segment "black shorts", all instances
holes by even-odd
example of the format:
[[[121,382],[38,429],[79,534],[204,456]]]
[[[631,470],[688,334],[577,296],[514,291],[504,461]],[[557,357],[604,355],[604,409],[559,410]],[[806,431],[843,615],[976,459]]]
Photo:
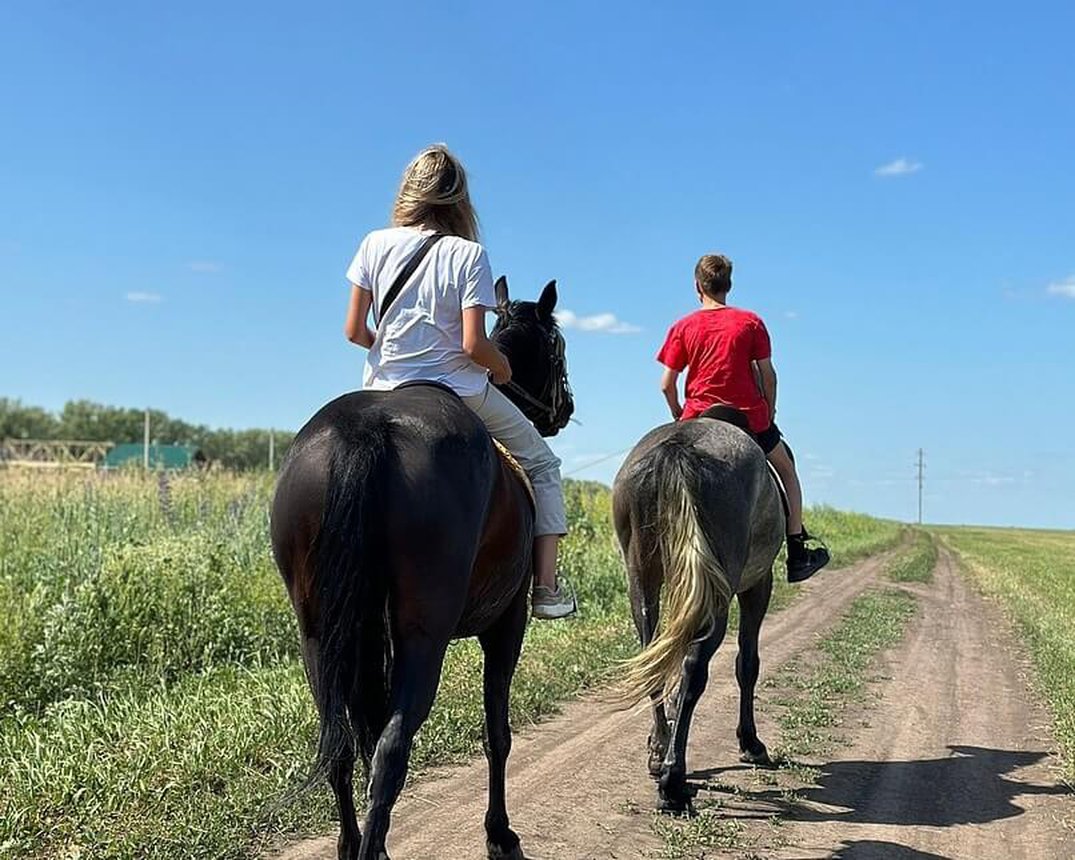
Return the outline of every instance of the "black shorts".
[[[770,454],[782,440],[782,435],[776,424],[772,423],[767,429],[755,435],[756,440],[766,455]]]

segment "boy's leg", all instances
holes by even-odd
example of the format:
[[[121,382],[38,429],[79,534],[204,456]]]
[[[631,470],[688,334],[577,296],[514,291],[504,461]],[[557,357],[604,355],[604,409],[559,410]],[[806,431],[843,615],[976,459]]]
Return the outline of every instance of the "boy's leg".
[[[795,465],[789,450],[782,440],[778,429],[774,425],[758,437],[766,454],[784,485],[788,501],[788,514],[786,526],[787,540],[787,565],[788,579],[791,583],[804,581],[826,565],[830,559],[828,551],[824,547],[806,548],[806,535],[802,520],[802,492]]]
[[[784,487],[788,502],[788,514],[786,526],[786,534],[791,535],[798,535],[803,531],[802,514],[802,491],[795,466],[784,443],[780,441],[772,450],[767,453],[767,457],[774,467]]]

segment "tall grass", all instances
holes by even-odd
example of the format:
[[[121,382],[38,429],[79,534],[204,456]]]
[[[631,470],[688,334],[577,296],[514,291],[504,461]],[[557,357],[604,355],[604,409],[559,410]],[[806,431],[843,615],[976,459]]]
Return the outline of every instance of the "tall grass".
[[[333,812],[328,791],[315,791],[280,809],[276,803],[297,785],[312,756],[316,717],[298,658],[296,626],[270,555],[266,518],[272,484],[270,475],[185,475],[164,483],[137,475],[31,475],[0,471],[0,857],[225,858],[248,856],[282,835],[327,828]],[[571,534],[564,544],[564,568],[579,590],[581,617],[568,623],[530,625],[512,697],[512,722],[517,727],[551,712],[561,700],[601,681],[609,668],[635,650],[619,553],[610,528],[610,494],[598,484],[567,484]],[[414,768],[474,756],[481,748],[480,650],[470,641],[451,646],[435,709],[416,742]],[[838,560],[852,558],[895,541],[896,525],[827,510],[814,512],[809,522],[830,541]]]
[[[1075,784],[1075,532],[1052,532],[991,529],[938,529],[943,541],[957,551],[974,582],[987,594],[999,600],[1019,625],[1035,664],[1037,686],[1051,710],[1068,783]]]

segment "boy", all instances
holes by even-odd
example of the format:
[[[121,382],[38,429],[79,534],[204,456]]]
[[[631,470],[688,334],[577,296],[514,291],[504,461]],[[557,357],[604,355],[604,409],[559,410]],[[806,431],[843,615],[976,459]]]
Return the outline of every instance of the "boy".
[[[770,338],[762,320],[750,311],[728,306],[726,300],[731,287],[732,262],[722,255],[704,255],[695,268],[695,288],[703,308],[674,323],[656,359],[666,367],[660,385],[675,420],[685,420],[696,417],[715,404],[727,404],[746,414],[750,429],[786,488],[788,504],[787,531],[787,573],[789,582],[803,582],[827,564],[830,556],[826,548],[807,548],[806,541],[810,539],[802,523],[802,493],[793,459],[774,421],[776,410],[776,375],[771,360]],[[686,368],[685,403],[680,405],[677,380]]]

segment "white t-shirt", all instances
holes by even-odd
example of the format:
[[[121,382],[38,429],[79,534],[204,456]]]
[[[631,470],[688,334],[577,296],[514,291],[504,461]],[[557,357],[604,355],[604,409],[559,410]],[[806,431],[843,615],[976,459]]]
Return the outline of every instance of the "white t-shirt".
[[[486,252],[479,243],[447,235],[434,244],[388,310],[384,320],[378,321],[377,335],[367,357],[362,387],[368,389],[389,390],[405,382],[422,380],[444,383],[463,397],[481,393],[487,385],[487,371],[468,358],[462,347],[462,309],[474,307],[494,308],[496,304],[491,269]],[[382,300],[401,270],[430,233],[409,226],[374,231],[364,238],[346,274],[353,285],[372,293],[374,314],[378,312]]]

